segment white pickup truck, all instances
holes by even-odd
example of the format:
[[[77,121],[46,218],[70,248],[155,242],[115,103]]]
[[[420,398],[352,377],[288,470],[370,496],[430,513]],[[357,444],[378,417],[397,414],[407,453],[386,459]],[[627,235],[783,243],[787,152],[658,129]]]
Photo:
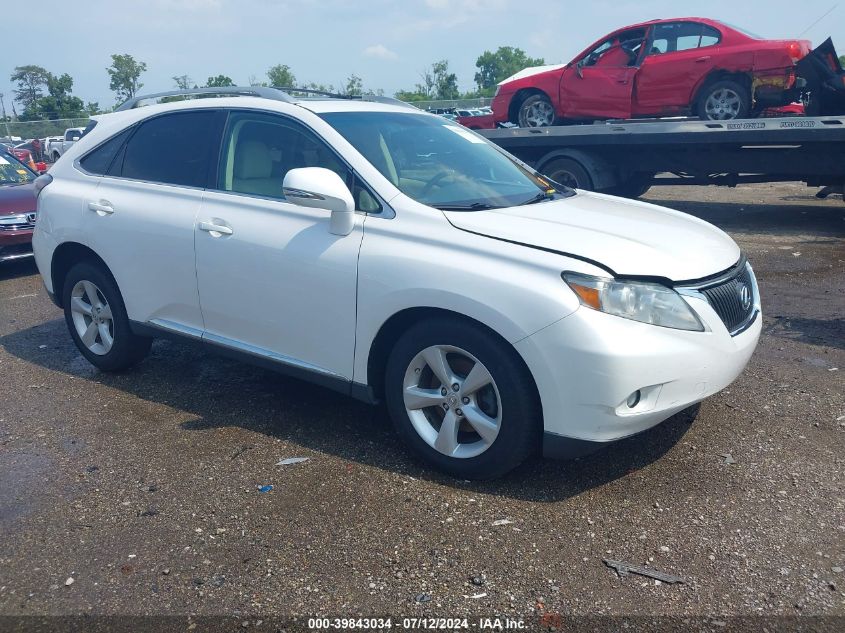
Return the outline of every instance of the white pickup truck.
[[[63,137],[57,137],[54,139],[48,139],[45,153],[51,162],[57,161],[59,157],[77,141],[82,137],[84,128],[78,127],[66,129]]]

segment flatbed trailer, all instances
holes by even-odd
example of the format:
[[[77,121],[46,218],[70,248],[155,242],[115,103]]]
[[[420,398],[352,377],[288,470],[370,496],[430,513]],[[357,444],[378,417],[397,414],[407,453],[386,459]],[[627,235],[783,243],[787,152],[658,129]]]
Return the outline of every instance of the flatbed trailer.
[[[668,119],[602,122],[589,125],[576,125],[535,128],[503,128],[477,132],[558,183],[578,188],[636,197],[655,185],[717,185],[734,186],[740,183],[803,181],[809,186],[842,186],[845,182],[845,117],[825,116],[716,121],[692,119]]]

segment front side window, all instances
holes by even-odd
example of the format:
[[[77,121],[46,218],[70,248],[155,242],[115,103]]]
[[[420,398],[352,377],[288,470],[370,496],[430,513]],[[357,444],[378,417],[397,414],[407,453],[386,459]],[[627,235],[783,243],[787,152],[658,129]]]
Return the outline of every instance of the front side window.
[[[251,112],[234,112],[230,117],[224,139],[218,182],[219,190],[284,200],[283,185],[285,176],[290,169],[309,167],[322,167],[337,173],[352,191],[358,211],[377,212],[380,208],[379,203],[363,184],[326,144],[308,129],[292,120],[274,115]]]
[[[321,115],[323,119],[339,132],[352,145],[388,180],[406,195],[423,204],[443,209],[472,211],[488,208],[497,208],[542,201],[554,196],[556,192],[549,183],[515,161],[486,140],[463,127],[431,115],[407,113],[363,112],[336,112]]]
[[[213,165],[220,139],[223,118],[221,111],[206,109],[197,111],[169,113],[142,122],[113,163],[109,174],[145,181],[195,187],[206,187],[209,176],[209,171]]]

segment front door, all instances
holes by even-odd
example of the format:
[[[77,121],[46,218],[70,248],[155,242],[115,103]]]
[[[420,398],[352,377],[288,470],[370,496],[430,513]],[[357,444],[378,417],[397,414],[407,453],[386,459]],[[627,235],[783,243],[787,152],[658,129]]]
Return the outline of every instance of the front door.
[[[351,234],[340,237],[329,232],[330,211],[301,207],[284,200],[282,185],[286,171],[298,167],[317,166],[332,169],[349,182],[347,167],[322,140],[299,123],[285,116],[238,110],[230,115],[222,147],[217,188],[205,193],[195,235],[197,280],[205,330],[204,340],[333,378],[351,379],[355,339],[357,280],[357,261],[363,234],[364,215],[358,215]]]

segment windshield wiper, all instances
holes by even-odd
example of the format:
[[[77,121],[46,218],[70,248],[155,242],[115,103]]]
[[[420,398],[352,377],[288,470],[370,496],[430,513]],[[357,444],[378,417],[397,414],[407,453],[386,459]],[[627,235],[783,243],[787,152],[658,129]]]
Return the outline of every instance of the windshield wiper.
[[[535,196],[519,204],[518,206],[533,204],[549,200],[553,200],[555,195],[557,192],[553,190],[543,191],[539,193]]]
[[[464,205],[457,204],[451,205],[430,205],[436,208],[445,211],[476,211],[496,209],[502,208],[502,207],[479,202]]]

